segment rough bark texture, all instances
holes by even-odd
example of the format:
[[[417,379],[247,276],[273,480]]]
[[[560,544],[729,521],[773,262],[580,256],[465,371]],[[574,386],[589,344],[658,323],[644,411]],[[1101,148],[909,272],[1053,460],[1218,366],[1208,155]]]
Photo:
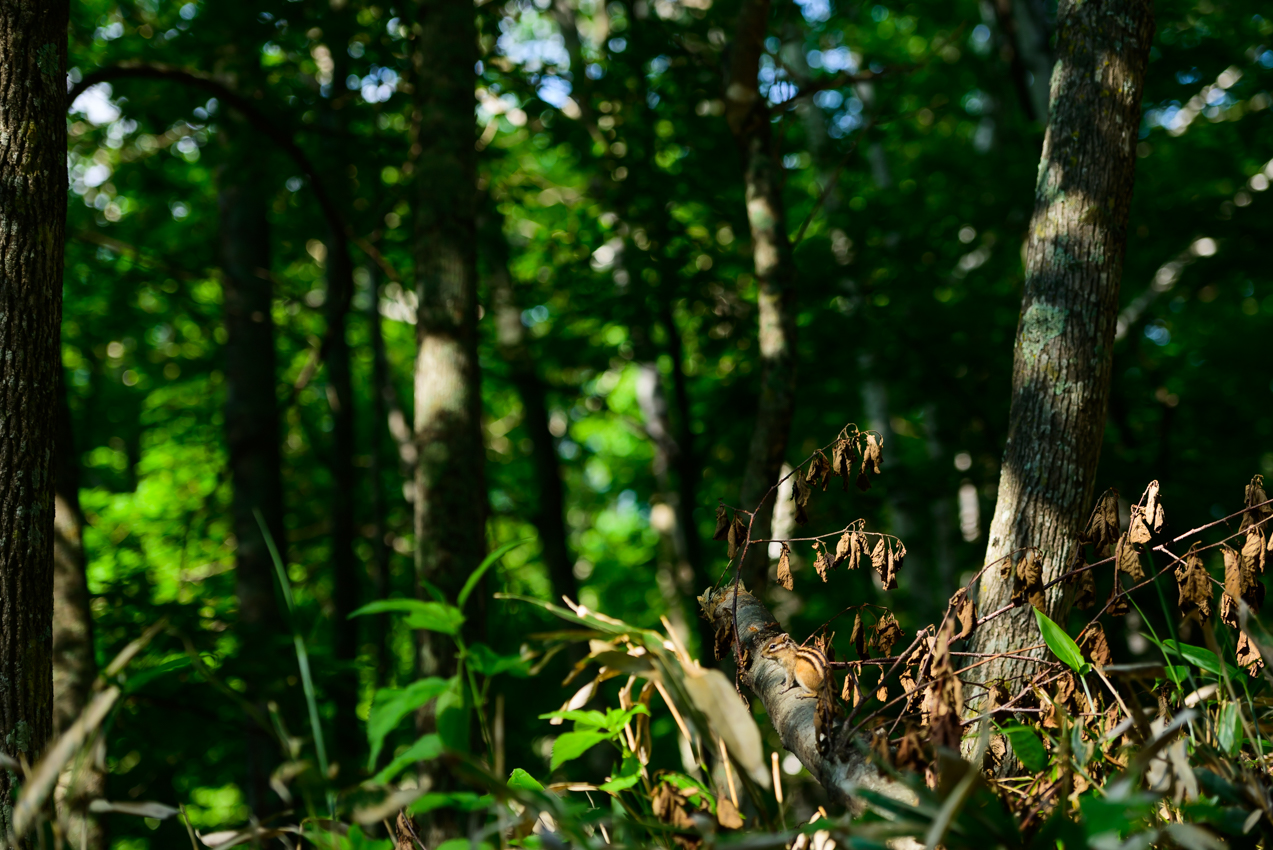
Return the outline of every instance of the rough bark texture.
[[[881,775],[864,754],[865,743],[847,739],[841,727],[833,737],[835,744],[828,755],[819,754],[815,734],[815,700],[800,698],[800,689],[785,690],[786,674],[781,664],[760,654],[766,640],[785,631],[756,597],[742,587],[737,597],[737,630],[741,643],[741,654],[749,663],[740,672],[740,681],[762,700],[768,717],[786,749],[795,755],[835,802],[859,811],[862,805],[853,797],[856,789],[863,788],[914,804],[915,800],[909,789]],[[715,628],[729,628],[735,603],[733,586],[727,586],[717,590],[710,589],[698,599],[704,615]]]
[[[52,473],[59,364],[59,336],[67,185],[65,99],[67,0],[38,3],[0,3],[0,163],[0,352],[0,409],[5,412],[0,434],[0,623],[0,750],[35,764],[50,738],[53,712],[52,655],[54,505]],[[12,772],[0,770],[0,836],[10,830],[16,778]]]
[[[726,95],[726,117],[741,153],[745,171],[746,201],[757,287],[761,383],[755,426],[745,465],[739,507],[752,511],[772,485],[777,482],[787,446],[795,404],[795,376],[796,366],[794,305],[795,271],[782,197],[782,169],[775,152],[767,103],[758,90],[759,59],[763,51],[770,6],[768,0],[744,0],[740,11]],[[764,546],[752,547],[743,569],[746,580],[757,586],[766,580],[769,560]],[[773,505],[772,497],[760,509],[752,526],[752,537],[769,537]]]
[[[507,264],[507,244],[502,230],[496,226],[497,216],[493,211],[484,217],[484,244],[491,263],[487,280],[495,320],[499,352],[509,368],[510,378],[523,403],[523,425],[531,442],[535,478],[538,488],[532,520],[537,530],[543,555],[556,596],[564,595],[578,601],[578,586],[573,571],[573,557],[570,551],[565,520],[564,492],[556,441],[550,430],[546,387],[538,372],[526,338],[526,331]]]
[[[417,578],[441,589],[452,600],[467,577],[480,562],[484,548],[485,489],[479,375],[477,357],[476,167],[473,69],[479,59],[473,6],[438,0],[416,0],[413,11],[413,85],[420,116],[419,133],[414,142],[422,147],[416,180],[417,200],[414,208],[415,264],[418,305],[414,427],[418,451],[415,516]],[[420,673],[447,676],[454,668],[453,650],[447,637],[422,631],[420,635]],[[445,814],[434,812],[426,829],[425,842],[429,847],[455,834],[456,826]],[[474,638],[482,635],[484,594],[479,590],[467,606],[466,634]],[[449,781],[443,769],[434,767],[429,778],[441,789]],[[422,731],[431,731],[435,720],[427,708],[421,720]]]
[[[278,646],[281,635],[274,565],[257,514],[286,562],[286,539],[277,405],[275,391],[275,354],[272,315],[272,286],[267,273],[270,263],[266,202],[248,173],[228,166],[222,173],[223,184],[219,197],[225,319],[226,431],[232,487],[232,521],[237,544],[235,559],[240,634],[247,650],[241,660],[242,674],[252,690],[251,697],[263,705],[269,690],[262,659],[268,657],[268,647]],[[273,750],[267,737],[254,726],[248,733],[246,802],[258,816],[269,812],[268,780]]]
[[[72,421],[64,381],[59,381],[56,446],[54,457],[55,506],[53,559],[54,577],[53,638],[53,734],[60,737],[86,709],[98,671],[94,651],[92,615],[85,571],[86,561],[82,538],[84,521],[78,496],[80,468],[74,444]],[[104,776],[91,759],[74,761],[59,784],[58,803],[60,817],[65,826],[68,843],[75,848],[83,846],[97,850],[106,846],[106,837],[99,821],[87,813],[87,803],[92,799],[104,796]]]
[[[1063,2],[1059,10],[1058,63],[1052,78],[1050,121],[1045,139],[1028,242],[1022,312],[1016,339],[1009,430],[986,558],[988,563],[1029,545],[1042,552],[1045,583],[1061,573],[1084,522],[1092,493],[1107,409],[1114,336],[1143,85],[1153,29],[1149,0],[1102,0],[1098,2]],[[1026,606],[975,631],[972,650],[994,653],[1037,642],[1037,626]],[[992,567],[981,580],[979,610],[989,612],[1009,603],[1011,584]],[[1007,660],[979,668],[981,681],[1028,672],[1029,661]],[[1046,612],[1055,618],[1062,613],[1062,586],[1049,590]]]

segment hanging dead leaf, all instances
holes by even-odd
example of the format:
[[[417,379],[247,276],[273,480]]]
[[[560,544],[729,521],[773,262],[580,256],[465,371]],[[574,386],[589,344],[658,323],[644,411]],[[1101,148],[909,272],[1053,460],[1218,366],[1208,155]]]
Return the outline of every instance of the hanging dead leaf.
[[[857,461],[856,439],[843,438],[838,441],[833,450],[832,466],[834,475],[841,477],[843,490],[848,491],[849,482],[852,477],[852,470]]]
[[[812,487],[820,487],[824,492],[832,473],[831,464],[820,450],[815,455],[806,474],[806,482]]]
[[[866,641],[861,612],[860,611],[855,614],[854,624],[851,635],[851,640],[853,643],[859,659],[865,660],[869,658],[869,650]]]
[[[1095,578],[1091,569],[1087,569],[1077,575],[1077,590],[1075,596],[1074,605],[1081,610],[1089,610],[1095,605],[1097,600],[1095,586]]]
[[[1111,589],[1111,593],[1107,603],[1106,613],[1113,617],[1118,617],[1125,616],[1130,609],[1130,604],[1127,597],[1122,591],[1118,572],[1115,572],[1113,585]]]
[[[882,703],[887,703],[889,691],[886,684],[880,684],[875,692],[875,698]]]
[[[866,548],[865,540],[862,534],[857,531],[851,532],[850,549],[847,569],[852,570],[856,570],[860,565],[860,559]]]
[[[1113,545],[1118,538],[1120,529],[1118,514],[1118,491],[1111,488],[1099,497],[1082,537],[1083,541],[1094,545],[1102,558],[1110,556]]]
[[[748,532],[748,527],[736,512],[728,530],[728,556],[731,561],[737,557],[746,540]]]
[[[790,554],[790,548],[788,544],[783,543],[777,567],[777,572],[776,577],[779,584],[787,590],[792,590],[794,585],[793,578],[791,573]]]
[[[795,475],[792,493],[792,498],[795,503],[795,520],[798,525],[804,525],[809,521],[806,510],[811,491],[809,484],[805,481],[803,476]]]
[[[1090,625],[1080,634],[1078,644],[1084,655],[1093,665],[1104,667],[1112,662],[1112,654],[1103,625],[1098,622]]]
[[[1139,554],[1135,548],[1129,534],[1123,534],[1116,543],[1115,558],[1117,570],[1130,576],[1133,582],[1138,583],[1144,580],[1145,574],[1139,560]]]
[[[1198,544],[1195,543],[1181,562],[1177,564],[1174,573],[1178,586],[1179,595],[1178,604],[1182,613],[1186,617],[1196,612],[1203,621],[1210,617],[1213,592],[1210,577],[1204,565],[1203,560],[1197,553]]]
[[[956,635],[956,639],[964,639],[971,635],[976,626],[976,609],[974,601],[968,593],[966,588],[960,588],[952,598],[950,604],[961,627],[960,632]]]
[[[1165,520],[1163,507],[1159,499],[1160,486],[1158,481],[1154,480],[1148,485],[1145,495],[1145,508],[1144,515],[1147,523],[1151,526],[1154,533],[1161,533]]]
[[[720,541],[726,537],[730,527],[730,523],[727,510],[722,503],[718,503],[715,516],[716,520],[716,525],[713,534],[713,540]]]
[[[888,550],[884,536],[880,535],[875,546],[871,551],[870,556],[873,568],[879,576],[883,579],[887,568]]]
[[[908,666],[899,676],[899,683],[904,695],[906,699],[903,704],[900,712],[904,714],[913,710],[915,703],[920,695],[913,669]]]
[[[1221,606],[1221,619],[1227,624],[1235,628],[1239,626],[1239,614],[1237,601],[1241,599],[1254,611],[1260,611],[1265,594],[1265,589],[1256,572],[1255,566],[1238,551],[1224,544],[1221,549],[1225,565],[1224,593]]]
[[[846,672],[845,678],[841,693],[841,699],[854,708],[861,702],[861,694],[856,668],[848,668]]]
[[[847,559],[851,549],[852,541],[852,534],[849,532],[845,532],[841,536],[837,544],[834,561],[834,565],[837,566]]]
[[[901,637],[903,633],[895,616],[890,612],[884,614],[877,622],[874,628],[875,634],[872,644],[878,649],[882,656],[887,657],[891,655],[893,647]]]
[[[865,471],[861,471],[857,477],[856,484],[861,491],[865,492],[871,488],[871,483]]]
[[[1245,488],[1244,501],[1247,509],[1243,516],[1238,531],[1244,531],[1250,526],[1273,514],[1273,505],[1263,504],[1269,500],[1263,485],[1263,475],[1256,474]]]
[[[1265,555],[1266,548],[1261,529],[1257,527],[1253,527],[1248,530],[1245,542],[1241,550],[1241,554],[1244,560],[1248,562],[1255,576],[1260,576],[1264,574],[1266,560]]]
[[[868,433],[866,437],[866,444],[863,455],[863,469],[868,470],[877,476],[881,473],[882,451],[882,444],[874,433]]]
[[[1128,536],[1132,543],[1141,544],[1149,542],[1152,538],[1144,507],[1133,505],[1130,509],[1130,520]]]
[[[1250,639],[1246,632],[1241,631],[1239,637],[1236,648],[1236,659],[1238,664],[1243,667],[1252,678],[1256,677],[1265,664],[1255,645]]]
[[[962,683],[954,671],[949,652],[949,643],[953,636],[953,624],[948,621],[935,638],[928,676],[931,684],[927,687],[921,710],[925,723],[929,728],[929,740],[935,745],[949,748],[958,751],[962,733],[961,717],[963,712]]]
[[[830,565],[828,556],[826,550],[819,550],[814,563],[814,567],[817,573],[824,583],[827,581],[827,573]]]
[[[1022,601],[1027,602],[1039,610],[1044,612],[1046,604],[1046,595],[1043,588],[1042,575],[1042,560],[1037,549],[1030,548],[1026,552],[1018,563],[1016,569],[1016,575],[1017,581],[1014,585],[1012,597],[1012,601],[1018,604]]]

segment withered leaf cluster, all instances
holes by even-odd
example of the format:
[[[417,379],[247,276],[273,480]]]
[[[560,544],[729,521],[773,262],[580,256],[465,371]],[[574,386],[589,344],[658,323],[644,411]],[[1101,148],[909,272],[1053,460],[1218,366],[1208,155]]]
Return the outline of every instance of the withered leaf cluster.
[[[1244,499],[1246,510],[1242,518],[1238,531],[1245,531],[1251,526],[1259,523],[1273,515],[1273,505],[1265,504],[1269,499],[1263,485],[1263,475],[1256,474],[1245,488]]]
[[[888,611],[875,623],[872,644],[884,658],[890,656],[894,645],[901,639],[903,632],[896,618],[892,613]]]
[[[1010,601],[1014,604],[1021,604],[1026,602],[1043,612],[1046,602],[1042,578],[1042,559],[1037,549],[1032,548],[1027,550],[1014,565],[1010,559],[1006,559],[1000,567],[1000,577],[1006,580],[1012,579],[1012,593]]]
[[[1112,548],[1119,537],[1120,529],[1118,510],[1118,491],[1112,488],[1101,495],[1097,502],[1086,528],[1080,538],[1082,543],[1093,545],[1101,558],[1109,557],[1112,553]]]
[[[891,590],[897,588],[897,574],[901,567],[906,551],[905,547],[900,540],[894,541],[881,535],[870,553],[872,567],[879,576],[885,590]]]
[[[963,701],[961,681],[955,673],[949,654],[949,642],[954,639],[952,624],[948,622],[936,637],[928,670],[929,683],[921,708],[922,723],[929,728],[930,740],[936,745],[958,750],[962,734],[960,721],[963,710]]]
[[[1149,542],[1154,534],[1161,533],[1165,520],[1164,513],[1162,505],[1158,498],[1160,487],[1158,481],[1152,481],[1147,490],[1145,496],[1145,506],[1137,505],[1131,507],[1130,512],[1129,536],[1132,543],[1141,544]]]
[[[1174,573],[1178,586],[1178,604],[1183,615],[1187,617],[1192,616],[1204,621],[1210,617],[1213,594],[1210,576],[1205,567],[1202,558],[1197,552],[1199,544],[1195,543],[1183,560],[1177,564]]]
[[[728,556],[730,560],[735,559],[747,539],[748,529],[748,524],[740,515],[738,511],[733,512],[732,517],[723,504],[718,503],[715,517],[716,523],[713,535],[713,539],[717,541],[728,539]]]
[[[1246,543],[1240,551],[1227,545],[1221,547],[1225,568],[1224,590],[1221,606],[1221,620],[1233,628],[1239,628],[1238,599],[1242,600],[1254,611],[1259,611],[1265,596],[1265,588],[1260,579],[1264,565],[1264,540],[1258,529],[1253,528],[1248,534]]]
[[[853,468],[857,461],[858,456],[856,432],[851,437],[841,438],[834,444],[831,462],[832,474],[842,479],[842,489],[847,492]]]
[[[871,484],[868,475],[868,471],[877,476],[881,473],[882,453],[882,445],[874,434],[867,433],[866,438],[866,445],[863,450],[861,467],[856,484],[863,491],[870,489]]]

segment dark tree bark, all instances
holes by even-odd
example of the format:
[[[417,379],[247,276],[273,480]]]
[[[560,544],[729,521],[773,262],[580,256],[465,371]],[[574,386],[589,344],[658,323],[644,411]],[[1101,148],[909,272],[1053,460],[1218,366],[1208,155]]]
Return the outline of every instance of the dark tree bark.
[[[333,423],[330,462],[332,485],[330,507],[333,591],[333,647],[337,665],[329,685],[336,710],[333,732],[334,759],[351,764],[357,759],[364,741],[356,715],[358,632],[360,622],[348,617],[360,604],[360,566],[353,551],[356,527],[355,417],[347,327],[354,287],[353,268],[346,225],[341,222],[330,222],[329,229],[325,310],[326,330],[324,357],[327,380],[326,392]],[[345,113],[355,96],[344,83],[352,67],[346,47],[356,25],[353,6],[334,4],[324,29],[332,48],[333,67],[330,98],[324,98],[320,121],[331,133],[322,150],[333,174],[347,174],[347,153],[341,148],[347,125]],[[329,183],[335,204],[347,210],[351,194],[348,180],[338,179]]]
[[[490,258],[487,283],[494,314],[499,352],[509,368],[510,378],[523,403],[523,423],[532,445],[532,460],[538,492],[535,499],[532,521],[536,528],[555,595],[578,601],[578,586],[573,571],[574,558],[570,552],[565,517],[565,500],[556,440],[550,430],[546,386],[539,374],[528,342],[507,261],[507,242],[500,226],[498,213],[492,209],[482,216],[485,255]]]
[[[237,543],[235,559],[240,635],[247,648],[239,662],[254,700],[264,705],[269,690],[265,659],[272,657],[269,648],[282,645],[274,563],[258,515],[286,564],[286,539],[276,387],[274,332],[272,317],[272,286],[268,273],[270,258],[266,202],[253,175],[236,163],[224,167],[219,199],[225,316],[226,434],[232,485],[232,520]],[[263,731],[252,725],[247,734],[247,805],[260,816],[270,811],[268,783],[274,749]]]
[[[65,100],[66,40],[69,12],[66,0],[43,3],[0,2],[0,163],[0,351],[0,408],[6,416],[0,434],[0,631],[0,750],[35,764],[51,736],[53,715],[53,460],[59,368],[59,337],[67,189]],[[0,836],[10,831],[17,776],[0,770]]]
[[[1028,245],[1022,311],[1016,339],[1009,430],[986,558],[990,562],[1026,547],[1038,547],[1043,557],[1044,583],[1062,573],[1085,521],[1093,489],[1107,409],[1114,337],[1143,86],[1153,29],[1150,0],[1101,0],[1081,3],[1063,0],[1058,13],[1058,67],[1052,78],[1050,121],[1045,139]],[[991,654],[1036,643],[1037,627],[1027,605],[974,631],[972,650]],[[1011,585],[994,567],[986,572],[980,584],[979,610],[986,613],[1009,603]],[[1005,660],[979,668],[979,682],[1030,672],[1030,661]],[[1063,587],[1059,584],[1048,591],[1046,612],[1056,620],[1063,614]]]
[[[81,714],[89,701],[97,670],[94,648],[92,615],[86,577],[86,560],[83,544],[84,519],[78,496],[80,473],[79,458],[75,450],[71,413],[67,403],[65,382],[59,373],[56,446],[54,457],[55,508],[53,557],[54,583],[53,628],[53,734],[60,737]],[[101,822],[87,813],[87,802],[104,795],[104,777],[92,759],[81,759],[71,765],[71,780],[59,800],[60,816],[66,827],[68,843],[73,847],[105,848],[107,841]]]
[[[422,147],[416,178],[417,201],[414,208],[415,270],[418,303],[414,425],[418,454],[415,500],[415,549],[417,578],[440,588],[449,599],[454,599],[466,578],[480,562],[484,551],[485,485],[477,343],[476,164],[474,102],[474,68],[479,58],[473,6],[441,0],[416,0],[412,16],[414,39],[412,80],[420,126],[414,143]],[[446,676],[454,670],[454,653],[447,637],[422,631],[420,635],[420,672]],[[475,638],[484,632],[483,595],[479,590],[467,607],[466,634]],[[456,826],[435,813],[427,829],[429,847],[453,833]],[[447,779],[443,770],[435,767],[430,778],[441,788]],[[435,720],[427,709],[420,722],[428,732]]]
[[[739,507],[753,510],[778,479],[787,447],[794,410],[796,364],[794,303],[796,276],[782,196],[782,170],[773,141],[768,105],[758,88],[759,59],[763,52],[770,7],[769,0],[744,0],[740,10],[726,94],[726,117],[743,159],[747,209],[757,287],[761,373],[756,421],[745,465]],[[765,546],[753,546],[743,567],[745,581],[759,589],[768,577],[768,558]],[[774,501],[773,496],[760,507],[752,526],[752,537],[769,538]]]

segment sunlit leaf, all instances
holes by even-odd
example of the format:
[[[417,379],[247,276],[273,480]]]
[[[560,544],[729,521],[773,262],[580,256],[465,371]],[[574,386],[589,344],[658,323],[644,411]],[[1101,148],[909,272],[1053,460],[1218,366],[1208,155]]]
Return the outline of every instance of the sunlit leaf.
[[[1032,773],[1040,773],[1047,769],[1048,763],[1048,757],[1041,740],[1033,729],[1019,724],[1015,724],[1000,728],[1007,737],[1014,753],[1025,768]]]
[[[551,769],[555,770],[560,765],[579,757],[592,747],[612,737],[609,733],[594,731],[565,732],[554,741],[551,763]]]
[[[1058,625],[1035,607],[1034,612],[1036,620],[1045,642],[1056,657],[1068,666],[1077,674],[1082,675],[1087,671],[1088,665],[1084,660],[1082,654],[1074,640]]]

